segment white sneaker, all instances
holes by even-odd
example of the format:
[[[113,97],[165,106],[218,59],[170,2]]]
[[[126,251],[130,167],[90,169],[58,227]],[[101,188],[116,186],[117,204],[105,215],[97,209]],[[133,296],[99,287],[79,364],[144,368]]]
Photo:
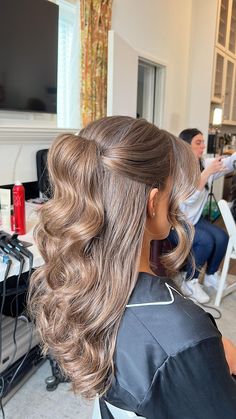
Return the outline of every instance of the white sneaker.
[[[205,273],[204,281],[204,285],[208,287],[212,287],[216,290],[218,290],[219,283],[220,279],[218,272],[214,272],[216,273],[210,275],[206,274]],[[226,287],[226,282],[224,285],[224,290]]]
[[[198,279],[199,278],[193,278],[192,280],[184,281],[182,283],[181,287],[180,287],[182,292],[185,296],[189,297],[194,300],[200,303],[205,303],[209,302],[210,298],[207,293],[203,290],[201,285],[199,284]]]

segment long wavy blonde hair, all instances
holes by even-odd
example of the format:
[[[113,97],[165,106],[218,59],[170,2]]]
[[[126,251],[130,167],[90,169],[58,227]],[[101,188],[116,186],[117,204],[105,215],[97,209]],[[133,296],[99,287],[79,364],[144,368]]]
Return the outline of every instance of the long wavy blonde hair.
[[[77,135],[65,134],[56,139],[49,152],[48,167],[54,196],[40,211],[40,220],[35,231],[36,242],[45,262],[34,274],[30,282],[29,297],[30,312],[41,336],[44,354],[50,351],[65,373],[71,380],[75,391],[88,398],[94,397],[96,393],[103,394],[109,387],[114,374],[113,356],[119,324],[137,279],[140,255],[146,219],[147,202],[150,191],[154,186],[163,190],[169,177],[173,178],[173,185],[169,207],[169,217],[179,236],[179,246],[163,258],[166,266],[172,272],[182,264],[188,254],[191,243],[191,230],[185,222],[178,208],[181,201],[190,194],[198,181],[199,169],[195,158],[189,146],[182,141],[142,119],[137,120],[130,117],[119,116],[104,118],[90,124]]]

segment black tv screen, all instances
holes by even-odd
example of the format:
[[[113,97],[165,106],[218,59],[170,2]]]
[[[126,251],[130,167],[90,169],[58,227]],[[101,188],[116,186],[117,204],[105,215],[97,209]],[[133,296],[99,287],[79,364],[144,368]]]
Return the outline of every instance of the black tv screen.
[[[57,63],[58,41],[58,6],[47,0],[0,0],[0,110],[8,110],[37,112],[56,113],[57,109]]]

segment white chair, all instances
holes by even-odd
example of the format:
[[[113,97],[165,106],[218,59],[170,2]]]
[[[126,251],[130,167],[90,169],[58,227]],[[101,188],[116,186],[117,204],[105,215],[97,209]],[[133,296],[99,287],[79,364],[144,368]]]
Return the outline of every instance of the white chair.
[[[223,267],[219,283],[215,301],[215,305],[219,307],[222,297],[227,295],[236,289],[236,283],[229,285],[224,289],[229,267],[230,259],[236,259],[236,225],[227,202],[223,199],[218,202],[219,208],[224,222],[229,236],[229,240],[225,256],[224,261]]]

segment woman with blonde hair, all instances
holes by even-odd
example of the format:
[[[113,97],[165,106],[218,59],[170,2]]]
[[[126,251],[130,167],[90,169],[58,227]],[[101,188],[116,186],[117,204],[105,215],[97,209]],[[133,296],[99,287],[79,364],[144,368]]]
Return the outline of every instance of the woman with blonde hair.
[[[48,166],[53,190],[53,198],[40,210],[40,220],[36,232],[36,241],[46,263],[36,271],[31,281],[29,299],[31,312],[42,340],[44,352],[50,351],[72,383],[74,391],[87,398],[93,398],[99,394],[103,418],[112,417],[106,402],[150,419],[202,418],[233,419],[236,409],[236,384],[231,374],[236,372],[234,349],[232,345],[227,353],[230,369],[227,363],[220,333],[208,314],[179,293],[171,279],[156,277],[150,265],[150,242],[168,237],[172,225],[179,236],[179,244],[172,252],[163,256],[162,261],[170,275],[182,265],[191,248],[192,230],[179,210],[180,203],[190,195],[198,183],[199,169],[195,158],[188,145],[168,133],[141,119],[118,116],[105,118],[90,124],[76,135],[66,134],[56,139],[49,152]]]

